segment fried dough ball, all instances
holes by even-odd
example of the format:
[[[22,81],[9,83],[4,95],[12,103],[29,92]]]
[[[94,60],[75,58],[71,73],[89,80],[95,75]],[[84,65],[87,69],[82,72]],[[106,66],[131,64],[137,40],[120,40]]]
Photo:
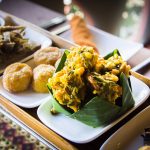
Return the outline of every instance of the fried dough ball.
[[[47,64],[54,65],[57,60],[61,57],[62,53],[59,48],[55,47],[46,47],[48,48],[41,49],[35,52],[34,55],[34,61],[36,65],[45,64]]]
[[[55,69],[53,66],[44,64],[42,64],[40,65],[35,68],[34,67],[33,74],[33,80],[32,84],[34,91],[41,93],[47,93],[48,91],[47,85],[46,85],[48,81],[49,78],[52,77],[53,73],[54,73]]]
[[[3,81],[3,85],[5,89],[11,92],[19,92],[23,91],[27,89],[31,81],[32,77],[32,71],[31,67],[24,63],[15,63],[10,65],[5,69],[4,73],[2,83]]]

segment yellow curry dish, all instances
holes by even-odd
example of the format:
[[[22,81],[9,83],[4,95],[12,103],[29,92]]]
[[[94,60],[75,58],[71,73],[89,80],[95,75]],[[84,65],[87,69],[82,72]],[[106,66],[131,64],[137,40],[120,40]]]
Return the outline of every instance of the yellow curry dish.
[[[48,80],[48,84],[52,91],[54,97],[58,103],[70,109],[74,112],[78,112],[83,104],[87,101],[85,97],[87,97],[87,93],[91,93],[93,95],[101,95],[113,104],[115,104],[117,99],[122,96],[122,87],[119,83],[119,77],[121,73],[124,73],[128,78],[129,74],[130,67],[122,58],[122,57],[117,54],[117,53],[107,59],[105,59],[97,54],[93,48],[91,47],[84,46],[82,47],[74,47],[70,49],[65,62],[64,66],[61,70],[57,72]]]

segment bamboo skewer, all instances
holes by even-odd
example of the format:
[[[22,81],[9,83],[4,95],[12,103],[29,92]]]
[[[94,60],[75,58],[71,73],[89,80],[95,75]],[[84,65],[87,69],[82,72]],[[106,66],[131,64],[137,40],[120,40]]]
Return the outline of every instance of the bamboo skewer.
[[[41,137],[45,139],[59,149],[66,150],[75,150],[77,149],[68,142],[51,130],[34,118],[20,108],[16,106],[16,105],[12,103],[8,100],[2,96],[0,94],[0,104],[2,104],[2,106],[3,106],[20,121],[24,124],[28,126],[30,128],[36,133],[40,135]]]
[[[145,76],[131,70],[130,71],[131,75],[142,81],[149,86],[150,86],[150,78],[145,77]]]

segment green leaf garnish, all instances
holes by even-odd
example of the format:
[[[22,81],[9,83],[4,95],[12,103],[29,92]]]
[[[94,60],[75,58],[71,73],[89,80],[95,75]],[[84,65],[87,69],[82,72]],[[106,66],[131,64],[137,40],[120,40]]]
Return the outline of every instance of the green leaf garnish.
[[[106,59],[111,58],[109,57],[116,55],[114,54],[118,54],[120,57],[120,54],[118,50],[119,49],[115,49],[115,50],[104,57],[104,59]]]
[[[134,106],[134,102],[135,103],[133,98],[131,88],[129,83],[129,79],[126,77],[124,73],[121,73],[120,78],[120,83],[123,89],[122,102],[123,107],[122,108],[120,113],[123,114],[124,113],[129,109]]]
[[[57,68],[55,72],[57,72],[61,70],[64,66],[68,53],[69,55],[69,50],[65,50],[61,59]]]

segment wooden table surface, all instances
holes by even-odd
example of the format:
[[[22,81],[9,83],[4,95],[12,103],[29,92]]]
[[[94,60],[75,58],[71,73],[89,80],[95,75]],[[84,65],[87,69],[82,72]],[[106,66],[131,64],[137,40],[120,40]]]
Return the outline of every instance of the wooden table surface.
[[[134,116],[143,109],[150,104],[150,97],[149,97],[146,102],[139,107],[139,108],[134,111],[127,117],[120,122],[100,137],[93,141],[89,143],[83,144],[78,144],[71,142],[74,146],[81,150],[84,149],[89,150],[93,149],[94,150],[98,150],[102,144],[106,141],[108,137],[112,134],[124,124],[127,122]],[[149,58],[150,56],[150,50],[146,48],[143,48],[137,52],[128,62],[128,64],[129,64],[133,67],[135,66],[147,58]],[[36,11],[39,11],[39,8],[43,13],[44,14],[50,14],[48,15],[43,15],[48,17],[44,17],[44,21],[43,22],[47,19],[50,19],[54,17],[59,15],[59,14],[49,10],[42,8],[38,6],[35,7]],[[25,111],[38,120],[39,120],[37,116],[37,108],[29,109],[21,108]],[[147,66],[142,73],[144,75],[145,75],[150,78],[150,66]],[[33,20],[28,19],[28,21],[30,21],[34,23],[38,22],[38,26],[39,25],[41,24],[37,21],[39,19],[32,17],[35,19]],[[16,10],[12,8],[12,9],[10,12],[10,9],[8,10],[10,14],[11,12],[15,15],[17,15],[17,11]],[[18,16],[23,18],[24,19],[28,18],[28,16],[27,15],[23,15],[23,12],[21,17],[20,13]],[[30,6],[31,10],[29,11],[33,11],[31,6],[32,5],[28,4]],[[3,10],[5,10],[3,6],[2,5]],[[11,3],[11,1],[8,2]],[[28,5],[27,4],[23,4],[26,5]]]

